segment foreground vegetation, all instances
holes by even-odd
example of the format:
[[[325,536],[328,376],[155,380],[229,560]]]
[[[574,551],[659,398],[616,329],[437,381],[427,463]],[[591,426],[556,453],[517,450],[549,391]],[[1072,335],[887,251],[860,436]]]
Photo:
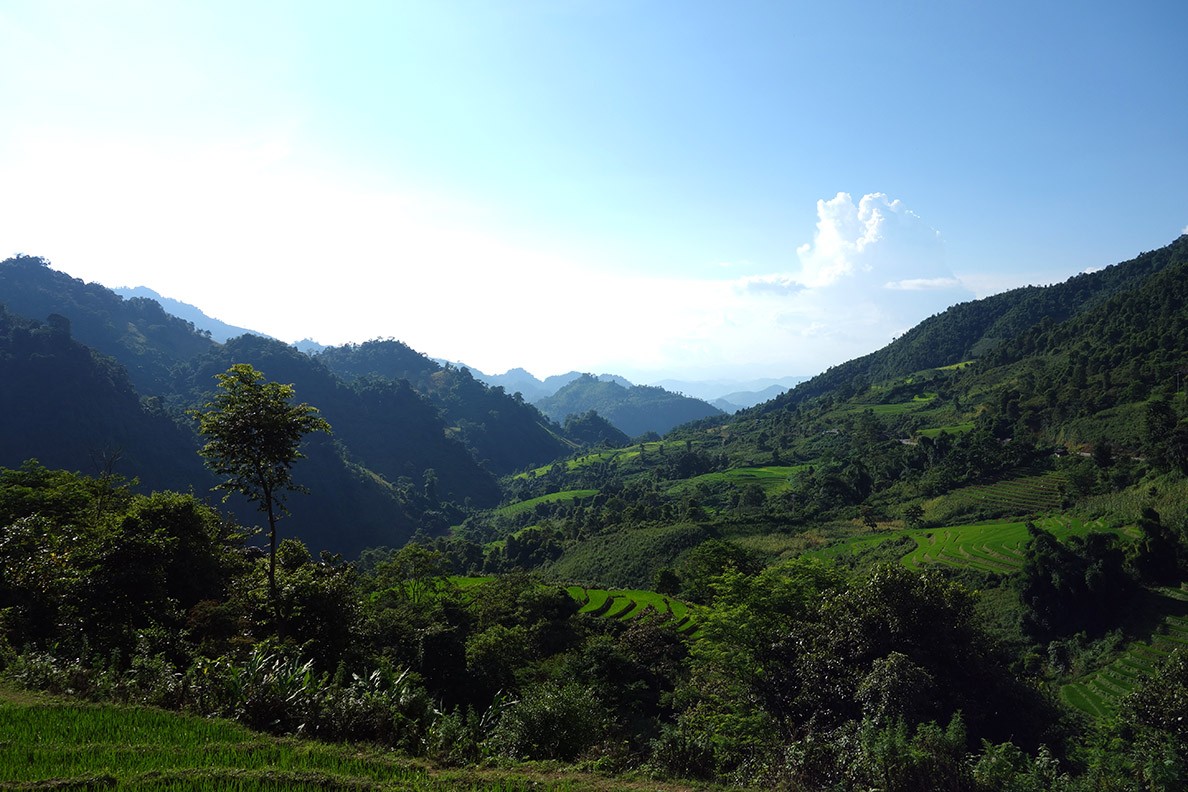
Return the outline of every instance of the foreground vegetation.
[[[555,790],[569,792],[640,788],[640,784],[621,778],[610,781],[589,773],[582,774],[546,767],[510,769],[495,767],[458,769],[438,768],[400,757],[381,747],[337,744],[269,736],[228,721],[176,714],[142,706],[86,704],[0,689],[0,788],[235,791],[297,790],[398,792]]]

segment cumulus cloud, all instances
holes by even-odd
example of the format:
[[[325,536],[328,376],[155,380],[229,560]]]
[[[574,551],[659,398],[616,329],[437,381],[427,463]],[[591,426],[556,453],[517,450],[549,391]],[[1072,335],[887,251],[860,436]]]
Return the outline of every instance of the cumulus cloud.
[[[749,329],[748,334],[756,345],[769,345],[781,351],[793,369],[810,373],[884,346],[909,327],[955,303],[972,298],[973,294],[947,266],[941,235],[901,201],[880,192],[863,195],[856,202],[849,193],[839,192],[833,198],[818,200],[816,229],[812,240],[795,248],[797,269],[738,278],[733,282],[738,326]],[[724,335],[743,332],[732,327],[720,330]]]
[[[885,289],[904,291],[959,289],[962,284],[945,263],[944,246],[940,234],[903,203],[882,193],[864,194],[856,203],[848,192],[839,192],[831,199],[818,201],[816,230],[812,241],[800,245],[796,250],[798,270],[754,276],[739,282],[743,290],[770,291],[769,284],[780,284],[785,292],[795,291],[790,286],[794,283],[813,292],[841,286],[852,294],[855,288],[865,291]]]

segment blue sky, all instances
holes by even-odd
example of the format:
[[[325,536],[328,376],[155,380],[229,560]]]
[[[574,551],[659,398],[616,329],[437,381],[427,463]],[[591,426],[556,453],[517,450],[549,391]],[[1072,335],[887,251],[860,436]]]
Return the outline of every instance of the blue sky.
[[[73,276],[111,286],[145,285],[227,320],[293,341],[308,336],[327,344],[395,336],[429,355],[461,360],[493,374],[520,365],[541,376],[573,369],[616,372],[638,380],[811,374],[884,345],[900,332],[952,303],[1023,284],[1053,282],[1167,244],[1188,227],[1188,63],[1181,47],[1188,11],[1184,3],[860,2],[518,2],[328,3],[0,2],[0,252],[42,255]]]

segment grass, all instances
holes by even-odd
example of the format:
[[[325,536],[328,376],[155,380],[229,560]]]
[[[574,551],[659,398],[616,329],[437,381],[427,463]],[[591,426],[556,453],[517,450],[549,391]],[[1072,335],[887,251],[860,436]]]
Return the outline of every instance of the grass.
[[[258,734],[233,723],[132,706],[86,704],[33,695],[0,687],[0,790],[163,790],[256,792],[290,790],[376,792],[471,790],[553,790],[676,789],[675,785],[642,784],[623,779],[585,775],[549,767],[521,767],[514,771],[487,767],[444,770],[370,746],[330,744]]]
[[[934,439],[943,434],[962,434],[970,432],[974,427],[974,422],[964,422],[955,424],[918,430],[917,435]]]
[[[563,465],[566,473],[602,463],[610,463],[621,466],[638,458],[641,453],[641,444],[637,443],[619,448],[585,452],[561,462],[552,463],[518,474],[513,477],[518,479],[544,477],[548,475],[555,465]],[[647,457],[683,453],[689,445],[696,447],[704,445],[704,441],[662,441],[648,441],[642,444],[643,454]]]
[[[927,563],[939,563],[996,572],[1013,572],[1022,566],[1024,546],[1029,539],[1025,522],[989,522],[979,524],[933,529],[919,529],[908,532],[917,541],[917,549],[903,558],[903,563],[913,569]],[[1044,518],[1036,521],[1037,526],[1049,531],[1062,540],[1073,535],[1084,535],[1093,531],[1107,530],[1104,525],[1071,518]]]
[[[1029,540],[1025,521],[997,521],[945,527],[861,534],[810,552],[812,556],[826,558],[855,553],[895,538],[906,536],[916,541],[916,548],[899,559],[906,566],[915,569],[927,564],[937,563],[992,572],[1009,573],[1021,568],[1024,544]],[[1062,540],[1073,535],[1083,535],[1093,531],[1111,530],[1099,522],[1089,522],[1071,517],[1036,519],[1037,526],[1049,531]]]
[[[423,769],[393,760],[389,753],[306,741],[282,740],[261,735],[229,722],[182,715],[149,708],[34,700],[9,694],[0,697],[0,783],[5,789],[40,784],[42,788],[175,789],[199,790],[346,789],[446,789]]]
[[[576,500],[592,497],[597,494],[599,490],[584,489],[582,490],[569,490],[549,494],[501,507],[495,510],[496,514],[508,517],[532,510],[539,504],[546,503],[570,503]]]
[[[757,483],[767,494],[778,493],[791,487],[791,477],[810,466],[808,465],[796,465],[794,466],[764,466],[735,468],[724,471],[709,473],[675,483],[669,490],[670,494],[676,494],[695,489],[698,484],[717,485],[723,484],[738,487]]]
[[[936,397],[935,393],[918,395],[907,401],[890,403],[862,403],[856,404],[844,411],[850,413],[864,412],[868,410],[877,416],[894,416],[926,409],[931,406]]]

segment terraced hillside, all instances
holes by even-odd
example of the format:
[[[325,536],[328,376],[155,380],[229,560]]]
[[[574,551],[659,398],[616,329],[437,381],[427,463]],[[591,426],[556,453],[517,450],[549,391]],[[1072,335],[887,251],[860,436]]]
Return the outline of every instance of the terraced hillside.
[[[580,604],[580,613],[626,621],[652,613],[662,615],[669,614],[677,630],[688,635],[693,635],[697,631],[695,608],[682,601],[653,591],[634,589],[613,589],[591,588],[579,585],[568,585],[566,590],[570,597]],[[456,576],[449,578],[452,584],[462,590],[472,590],[482,583],[492,581],[494,577],[473,577]]]
[[[1067,478],[1060,473],[1050,472],[1039,475],[1019,477],[954,489],[942,497],[931,500],[924,505],[926,514],[943,510],[952,511],[964,508],[989,508],[1001,514],[1017,516],[1049,514],[1062,508],[1068,488]]]
[[[1130,643],[1122,654],[1105,666],[1061,687],[1060,696],[1068,704],[1096,718],[1108,718],[1115,714],[1123,697],[1137,688],[1143,678],[1152,673],[1175,649],[1188,647],[1188,593],[1180,589],[1159,589],[1156,595],[1162,601],[1156,603],[1156,608],[1164,613],[1148,637]]]
[[[1011,572],[1021,568],[1024,546],[1029,538],[1025,522],[992,522],[935,529],[914,530],[907,533],[917,542],[917,550],[903,557],[903,563],[913,569],[927,563],[940,563],[958,567],[966,567],[995,572]],[[1070,517],[1038,519],[1035,524],[1062,540],[1074,535],[1084,535],[1094,531],[1103,531],[1108,529],[1099,522],[1084,522]]]
[[[640,617],[649,612],[660,614],[671,614],[677,630],[692,636],[697,630],[692,607],[683,602],[651,591],[591,589],[576,585],[567,587],[570,596],[582,604],[580,612],[603,617],[627,620]]]
[[[1017,571],[1022,564],[1024,546],[1029,538],[1025,521],[997,521],[930,529],[917,529],[861,535],[811,552],[815,556],[828,558],[859,551],[901,537],[909,537],[916,542],[916,548],[902,556],[901,562],[910,568],[917,569],[927,564],[942,564],[955,567],[972,568],[984,571],[1006,573]],[[1070,536],[1110,530],[1100,522],[1087,522],[1069,517],[1051,517],[1036,520],[1035,524],[1062,540]]]

